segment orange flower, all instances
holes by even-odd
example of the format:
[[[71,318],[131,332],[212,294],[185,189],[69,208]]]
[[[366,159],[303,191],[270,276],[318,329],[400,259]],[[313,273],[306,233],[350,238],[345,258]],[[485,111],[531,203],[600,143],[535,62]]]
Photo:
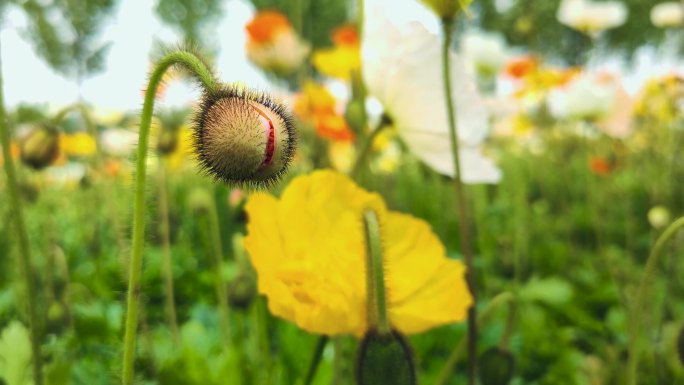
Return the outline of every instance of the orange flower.
[[[609,162],[605,158],[599,157],[592,157],[589,161],[589,166],[591,171],[595,174],[601,176],[606,176],[610,174],[613,168]]]
[[[271,42],[278,33],[292,30],[292,26],[286,17],[278,11],[261,11],[256,14],[253,20],[246,25],[246,29],[251,40],[256,43],[266,43]]]
[[[360,41],[357,30],[355,25],[351,24],[348,24],[337,28],[334,30],[332,36],[332,40],[336,46],[344,46],[359,47]]]
[[[343,116],[333,113],[328,114],[322,114],[316,117],[316,131],[318,135],[324,138],[340,141],[354,141],[354,134],[347,124]]]
[[[310,49],[309,45],[300,39],[285,16],[277,11],[261,11],[256,14],[253,20],[246,25],[246,29],[248,37],[246,48],[248,59],[262,69],[282,76],[291,74],[299,68],[309,53]]]
[[[516,79],[521,79],[537,69],[539,64],[537,59],[532,56],[525,56],[523,57],[515,58],[511,60],[505,65],[504,69],[504,73],[510,77]]]

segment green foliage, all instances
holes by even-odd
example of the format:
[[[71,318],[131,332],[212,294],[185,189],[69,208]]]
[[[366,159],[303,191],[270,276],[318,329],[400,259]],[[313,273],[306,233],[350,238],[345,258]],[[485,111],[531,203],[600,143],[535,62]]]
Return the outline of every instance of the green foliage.
[[[578,57],[582,58],[591,44],[589,38],[558,22],[556,16],[561,0],[550,0],[542,1],[528,0],[510,1],[511,6],[504,10],[497,8],[497,3],[504,3],[496,0],[477,0],[472,6],[475,14],[480,16],[474,22],[489,31],[502,33],[510,44],[528,49],[533,52],[552,58],[559,58],[569,64],[578,64]],[[629,9],[628,19],[624,25],[606,32],[599,40],[598,49],[604,52],[616,52],[629,59],[638,48],[647,44],[656,45],[663,41],[664,35],[663,30],[656,28],[651,22],[649,17],[651,8],[660,1],[646,0],[622,0]]]
[[[182,33],[184,40],[189,43],[202,45],[201,44],[210,38],[212,25],[222,17],[221,1],[217,0],[158,0],[156,7],[156,11],[162,20]]]
[[[105,57],[111,44],[99,41],[99,33],[105,22],[107,17],[113,13],[116,0],[55,0],[47,3],[34,0],[21,1],[13,0],[25,10],[29,20],[28,34],[37,54],[45,60],[56,71],[75,80],[80,83],[87,77],[103,70]]]

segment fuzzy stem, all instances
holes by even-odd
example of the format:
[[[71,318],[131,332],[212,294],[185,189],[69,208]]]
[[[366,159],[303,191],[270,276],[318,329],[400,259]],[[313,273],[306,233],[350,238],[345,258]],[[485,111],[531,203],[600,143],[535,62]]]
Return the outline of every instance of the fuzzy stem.
[[[219,320],[222,334],[224,337],[224,341],[229,342],[230,336],[230,325],[227,294],[227,288],[223,276],[223,249],[221,239],[219,221],[216,206],[212,198],[212,203],[209,210],[208,215],[209,234],[211,238],[211,245],[215,268],[215,288],[217,297],[219,313]]]
[[[638,356],[637,341],[639,334],[641,315],[645,313],[644,304],[648,283],[653,280],[660,257],[664,248],[667,243],[680,229],[684,227],[684,217],[680,217],[666,228],[657,240],[648,257],[645,268],[638,286],[634,302],[630,309],[630,314],[629,343],[628,348],[629,355],[627,376],[628,376],[627,385],[637,385]]]
[[[388,322],[385,289],[384,271],[380,229],[377,214],[372,210],[366,210],[363,217],[366,241],[366,258],[367,286],[367,306],[368,330],[377,330],[380,335],[385,335],[390,333],[390,327]]]
[[[465,264],[467,269],[466,278],[473,302],[468,311],[468,317],[467,321],[468,331],[468,385],[475,385],[477,358],[477,321],[476,306],[477,302],[474,269],[474,258],[470,241],[469,226],[464,187],[462,180],[456,120],[456,110],[452,96],[450,66],[450,53],[451,37],[454,27],[454,21],[450,19],[442,19],[443,36],[442,57],[443,80],[449,127],[449,135],[454,165],[454,187],[456,194],[459,222],[460,244],[461,253],[465,256]]]
[[[173,275],[170,240],[169,210],[168,197],[168,189],[166,179],[166,163],[164,158],[160,158],[161,163],[158,170],[158,181],[160,233],[163,251],[162,258],[162,272],[164,281],[165,309],[168,324],[172,334],[173,341],[177,346],[180,342],[177,315],[175,304]]]
[[[209,70],[200,59],[191,53],[183,51],[170,53],[158,62],[151,74],[145,94],[140,126],[135,175],[133,226],[131,256],[129,262],[129,281],[128,285],[124,343],[122,383],[126,385],[132,384],[134,377],[134,364],[140,295],[140,285],[142,269],[142,255],[144,239],[146,164],[150,125],[152,116],[156,91],[164,74],[171,66],[180,65],[186,67],[195,74],[207,92],[212,93],[217,90],[218,84]]]
[[[328,336],[323,335],[318,338],[312,359],[303,385],[308,385],[312,384],[314,378],[318,368],[323,356],[323,353],[329,339]]]
[[[460,343],[456,346],[448,358],[446,363],[442,369],[434,385],[442,385],[446,384],[458,361],[465,348],[465,341],[462,339]],[[494,311],[505,304],[515,300],[515,296],[509,292],[504,292],[499,294],[490,301],[479,315],[477,321],[478,325],[481,325],[488,321],[490,317],[494,314]]]
[[[42,358],[40,341],[41,335],[38,323],[36,299],[36,291],[33,278],[30,248],[22,207],[22,201],[18,191],[16,173],[10,149],[10,134],[4,106],[4,98],[2,90],[2,75],[0,71],[0,139],[2,146],[5,172],[7,176],[7,187],[10,205],[12,209],[15,232],[18,239],[18,245],[20,257],[20,263],[25,286],[28,309],[28,316],[32,355],[34,384],[43,385],[42,366]]]

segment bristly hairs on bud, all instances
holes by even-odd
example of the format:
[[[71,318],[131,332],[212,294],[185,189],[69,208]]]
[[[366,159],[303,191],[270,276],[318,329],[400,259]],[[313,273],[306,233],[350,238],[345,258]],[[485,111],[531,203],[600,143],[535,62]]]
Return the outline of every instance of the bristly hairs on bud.
[[[267,188],[276,182],[286,172],[296,146],[296,138],[293,117],[283,104],[277,101],[265,92],[255,91],[239,85],[229,85],[221,84],[216,92],[205,92],[194,118],[194,139],[195,153],[204,172],[218,181],[248,185],[259,188]]]

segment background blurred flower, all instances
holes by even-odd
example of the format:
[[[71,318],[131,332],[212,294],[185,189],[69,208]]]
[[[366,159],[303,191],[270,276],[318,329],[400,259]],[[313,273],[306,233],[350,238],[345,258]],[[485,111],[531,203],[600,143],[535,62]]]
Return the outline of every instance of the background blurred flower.
[[[379,99],[396,126],[398,134],[416,156],[438,172],[451,176],[455,175],[449,136],[446,106],[442,76],[440,38],[426,31],[421,25],[413,23],[401,29],[387,20],[382,13],[382,8],[375,8],[375,14],[369,16],[364,28],[363,55],[363,73],[369,92]],[[471,80],[466,74],[462,64],[451,53],[453,91],[461,150],[462,180],[466,183],[497,183],[502,175],[492,161],[483,156],[479,147],[487,135],[489,126],[487,111]]]
[[[290,23],[284,15],[275,11],[261,11],[256,14],[253,20],[248,23],[246,27],[248,38],[246,48],[247,56],[250,61],[264,70],[272,72],[278,75],[289,75],[299,68],[310,51],[310,45],[299,38]]]
[[[596,2],[589,0],[562,0],[556,16],[560,22],[574,29],[589,35],[594,36],[605,30],[614,28],[624,24],[627,19],[628,12],[627,8],[623,3],[615,1],[604,1]]]
[[[108,154],[118,156],[126,156],[131,153],[137,144],[138,138],[138,134],[129,130],[118,128],[110,128],[105,130],[101,134],[101,143],[104,151]]]
[[[467,62],[471,64],[478,75],[488,77],[495,76],[506,63],[507,57],[503,40],[497,35],[477,33],[472,33],[464,36],[462,46],[463,52]]]
[[[349,80],[353,71],[358,71],[360,67],[360,43],[357,31],[355,25],[346,25],[337,29],[333,32],[332,39],[335,47],[331,48],[318,50],[313,54],[312,61],[313,65],[321,74],[343,80]]]
[[[60,146],[65,155],[70,156],[86,156],[94,154],[96,151],[96,145],[95,140],[91,135],[81,132],[70,134],[64,134],[60,136]]]
[[[669,126],[673,124],[684,115],[684,79],[678,75],[672,74],[656,79],[652,79],[645,84],[637,99],[635,106],[636,115],[641,118],[655,120],[660,124]]]
[[[680,2],[671,1],[673,2],[668,2],[656,4],[651,10],[650,15],[651,20],[654,25],[660,28],[672,28],[681,26],[684,22],[684,4]]]
[[[552,91],[549,97],[549,102],[551,113],[557,118],[595,120],[607,116],[609,112],[613,109],[615,101],[615,85],[598,81],[595,77],[585,74],[574,79],[566,86]]]
[[[364,210],[373,209],[378,213],[383,242],[389,319],[391,325],[404,333],[418,333],[436,326],[463,320],[472,299],[467,289],[464,277],[465,269],[461,262],[446,257],[444,247],[423,220],[387,210],[379,194],[368,192],[355,185],[349,178],[331,171],[318,171],[309,175],[297,177],[285,190],[279,200],[262,192],[252,195],[246,205],[249,221],[245,246],[257,271],[259,292],[267,296],[269,309],[273,314],[291,321],[309,332],[331,335],[352,333],[358,336],[367,330],[366,310],[365,251],[362,217]]]
[[[313,125],[316,132],[320,137],[333,140],[351,142],[354,138],[354,134],[340,111],[342,107],[324,85],[309,81],[304,83],[301,94],[296,100],[294,109],[299,118]]]

